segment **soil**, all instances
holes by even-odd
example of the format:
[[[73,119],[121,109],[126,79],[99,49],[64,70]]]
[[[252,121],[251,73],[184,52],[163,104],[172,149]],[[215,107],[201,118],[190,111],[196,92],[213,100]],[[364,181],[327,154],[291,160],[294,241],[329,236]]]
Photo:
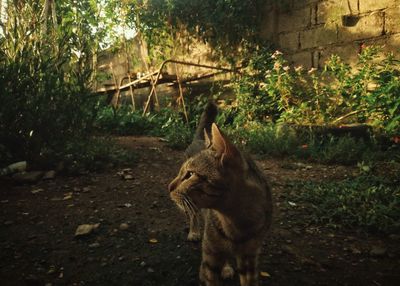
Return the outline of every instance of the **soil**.
[[[34,184],[16,184],[12,181],[3,179],[0,184],[0,285],[172,285],[196,285],[200,258],[200,243],[186,242],[187,226],[184,217],[168,197],[167,185],[176,174],[183,159],[183,152],[170,149],[157,138],[143,137],[125,137],[117,139],[121,145],[137,152],[139,158],[127,168],[113,168],[101,173],[89,173],[73,177],[58,176],[51,180],[42,180]],[[270,179],[273,190],[275,210],[274,222],[260,258],[261,285],[400,285],[400,237],[395,235],[375,235],[353,230],[337,230],[307,222],[303,206],[290,202],[290,193],[285,191],[286,183],[295,180],[340,180],[357,171],[354,167],[312,164],[302,165],[292,160],[258,159],[259,162]],[[75,237],[76,229],[83,224],[100,224],[91,234]],[[228,281],[226,285],[238,285],[237,277],[232,281]]]

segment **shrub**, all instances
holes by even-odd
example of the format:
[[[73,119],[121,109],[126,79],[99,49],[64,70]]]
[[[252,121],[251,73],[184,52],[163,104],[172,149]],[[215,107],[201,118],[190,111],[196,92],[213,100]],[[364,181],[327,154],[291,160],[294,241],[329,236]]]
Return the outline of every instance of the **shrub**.
[[[394,58],[393,54],[385,54],[381,60],[378,48],[367,47],[360,53],[357,66],[353,69],[334,54],[319,73],[314,69],[305,72],[301,66],[293,68],[289,66],[282,54],[278,51],[272,54],[265,50],[260,49],[254,52],[243,72],[244,76],[238,79],[234,84],[237,95],[237,121],[241,124],[249,121],[268,122],[283,122],[304,125],[330,125],[346,123],[364,123],[372,125],[378,131],[390,136],[400,134],[400,105],[397,97],[400,92],[400,83],[398,79],[400,72],[400,62]]]
[[[103,133],[113,134],[118,135],[143,135],[148,134],[153,127],[148,117],[142,115],[140,111],[133,111],[127,106],[123,106],[117,110],[116,110],[109,106],[104,106],[106,107],[101,108],[97,114],[96,120],[94,125],[97,130]]]
[[[306,205],[306,210],[310,219],[316,223],[320,223],[335,227],[360,227],[370,231],[393,232],[400,232],[400,187],[393,182],[388,181],[378,177],[362,175],[356,178],[347,179],[341,182],[305,183],[294,184],[293,200]]]
[[[144,135],[159,136],[163,137],[167,140],[167,144],[173,148],[182,149],[186,148],[191,142],[193,134],[193,130],[190,125],[185,122],[181,114],[171,109],[166,108],[152,114],[142,115],[140,111],[133,111],[128,107],[122,107],[116,111],[110,107],[105,107],[98,112],[95,124],[96,130],[103,133],[118,135]]]

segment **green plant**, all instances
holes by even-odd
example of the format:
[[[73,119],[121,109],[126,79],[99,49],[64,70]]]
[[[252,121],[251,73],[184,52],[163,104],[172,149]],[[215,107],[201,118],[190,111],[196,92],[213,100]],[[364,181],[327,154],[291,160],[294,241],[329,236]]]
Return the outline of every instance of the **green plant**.
[[[291,192],[293,197],[290,199],[306,206],[305,210],[308,214],[312,222],[326,224],[330,226],[348,228],[360,227],[370,231],[393,232],[400,232],[400,187],[394,183],[381,178],[369,175],[344,180],[340,182],[314,183],[299,183],[292,185]]]
[[[400,104],[398,98],[400,91],[400,84],[398,79],[400,72],[400,62],[394,58],[393,54],[383,54],[383,60],[379,60],[380,55],[377,48],[371,47],[364,47],[355,70],[345,63],[337,56],[333,55],[319,74],[315,68],[305,72],[302,67],[290,67],[281,52],[277,51],[271,55],[267,49],[259,49],[253,52],[244,71],[244,75],[236,80],[234,84],[237,96],[237,115],[235,120],[242,125],[250,121],[267,122],[283,122],[301,125],[334,125],[346,123],[363,123],[372,125],[376,131],[388,135],[397,135],[400,131]]]
[[[66,144],[64,149],[60,152],[51,155],[53,159],[55,158],[62,162],[67,173],[77,173],[85,171],[101,171],[116,165],[131,165],[136,162],[137,158],[136,153],[124,149],[118,146],[112,139],[104,137],[96,137],[85,140],[78,140],[70,141]]]
[[[98,111],[97,116],[95,122],[95,127],[99,132],[111,134],[122,135],[144,135],[149,133],[154,126],[152,126],[151,121],[148,117],[142,115],[140,111],[132,111],[129,106],[123,106],[116,110],[109,106],[105,106]]]
[[[148,135],[164,137],[167,141],[169,146],[180,149],[184,149],[191,142],[195,125],[196,119],[198,116],[193,110],[191,120],[191,124],[187,124],[181,114],[171,109],[165,108],[156,113],[148,114],[143,116],[140,111],[133,111],[128,107],[122,107],[116,110],[110,107],[103,107],[98,113],[94,124],[97,132],[118,135]],[[189,109],[193,109],[191,106]]]
[[[138,0],[128,2],[129,10],[127,22],[132,25],[143,35],[147,42],[153,59],[161,57],[170,57],[183,39],[187,44],[194,40],[208,44],[214,48],[214,53],[220,56],[227,58],[232,61],[236,61],[235,57],[238,53],[238,48],[246,41],[252,41],[257,38],[259,24],[261,20],[261,8],[265,5],[265,1],[255,0],[248,1],[232,0],[228,1],[224,0],[195,0],[191,1],[183,0],[171,0],[167,1],[155,0],[144,1]]]
[[[47,154],[61,154],[69,143],[87,139],[97,110],[97,100],[92,95],[91,88],[92,66],[92,54],[94,42],[90,29],[94,19],[81,13],[91,11],[92,6],[86,1],[72,4],[61,0],[57,5],[59,14],[53,17],[53,26],[49,26],[46,19],[42,19],[43,4],[36,1],[27,0],[16,5],[8,5],[6,21],[1,25],[0,44],[0,139],[2,143],[0,163],[5,164],[15,160],[27,160],[35,164],[42,164]]]

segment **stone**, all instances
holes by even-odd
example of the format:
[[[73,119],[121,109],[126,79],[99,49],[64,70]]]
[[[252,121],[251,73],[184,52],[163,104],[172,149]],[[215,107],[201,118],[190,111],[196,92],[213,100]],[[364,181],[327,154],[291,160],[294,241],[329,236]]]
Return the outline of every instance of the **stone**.
[[[302,31],[300,34],[300,44],[302,49],[306,49],[311,48],[325,46],[335,43],[337,40],[337,32],[336,28],[318,27],[319,28]]]
[[[135,178],[130,174],[125,174],[124,176],[123,174],[123,179],[126,180],[132,180]]]
[[[278,22],[278,33],[292,31],[294,31],[308,27],[311,23],[311,7],[305,7],[305,8],[294,10],[289,11],[291,12],[286,13],[282,13],[279,15]]]
[[[121,223],[119,227],[120,230],[125,230],[129,229],[129,224],[125,223]]]
[[[400,33],[400,0],[399,2],[399,6],[391,8],[385,10],[385,31],[387,34],[391,34]]]
[[[279,34],[279,47],[285,52],[292,52],[298,50],[299,46],[299,32],[295,32],[291,33]]]
[[[25,161],[22,161],[18,162],[8,165],[6,168],[0,169],[0,176],[5,175],[6,175],[18,172],[23,172],[25,171],[27,166],[27,162]]]
[[[308,51],[303,51],[305,52],[299,52],[291,55],[289,59],[291,63],[291,64],[295,64],[297,66],[301,66],[306,69],[308,69],[312,67],[312,53]]]
[[[390,236],[389,234],[389,238],[393,240],[397,240],[400,241],[400,235],[395,234],[391,234]]]
[[[385,256],[387,252],[387,248],[385,246],[381,245],[376,245],[372,246],[372,247],[370,251],[370,255],[372,256],[379,257]]]
[[[90,243],[89,248],[93,248],[91,249],[96,248],[100,247],[100,243],[96,242],[95,242],[91,244]]]
[[[384,33],[384,17],[382,12],[378,12],[363,16],[360,16],[357,21],[354,25],[348,26],[339,25],[338,32],[338,40],[345,42],[350,42],[363,39],[367,39],[380,36]]]
[[[380,1],[372,0],[361,0],[363,1],[359,1],[359,6],[361,14],[362,13],[368,12],[385,9],[391,7],[395,6],[399,6],[400,2],[399,0],[378,0]]]
[[[41,179],[43,177],[44,173],[40,171],[30,171],[32,172],[27,172],[17,173],[12,176],[13,180],[14,180],[20,183],[35,183]]]
[[[36,194],[44,191],[44,189],[40,188],[39,189],[35,189],[31,191],[32,194]]]
[[[54,179],[56,175],[56,171],[52,170],[45,172],[44,177],[43,175],[43,180],[50,180]]]
[[[315,13],[316,17],[316,24],[324,24],[330,26],[341,22],[341,16],[351,14],[358,14],[358,0],[347,0],[345,4],[342,0],[332,0],[328,1],[322,1],[318,3],[316,9]]]
[[[90,234],[94,231],[98,229],[100,225],[99,223],[95,224],[83,224],[78,226],[75,233],[75,237],[79,237],[86,236]]]

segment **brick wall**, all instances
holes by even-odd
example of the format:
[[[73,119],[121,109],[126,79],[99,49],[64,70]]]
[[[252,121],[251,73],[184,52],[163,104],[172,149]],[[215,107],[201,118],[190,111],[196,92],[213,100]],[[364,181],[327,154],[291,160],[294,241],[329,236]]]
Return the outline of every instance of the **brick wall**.
[[[317,68],[321,67],[331,54],[338,54],[346,61],[351,63],[355,61],[362,44],[383,46],[384,51],[391,51],[400,53],[400,0],[282,0],[286,5],[267,6],[264,12],[264,21],[261,28],[261,34],[263,38],[269,40],[285,53],[293,65],[302,65],[307,68],[313,67]]]

